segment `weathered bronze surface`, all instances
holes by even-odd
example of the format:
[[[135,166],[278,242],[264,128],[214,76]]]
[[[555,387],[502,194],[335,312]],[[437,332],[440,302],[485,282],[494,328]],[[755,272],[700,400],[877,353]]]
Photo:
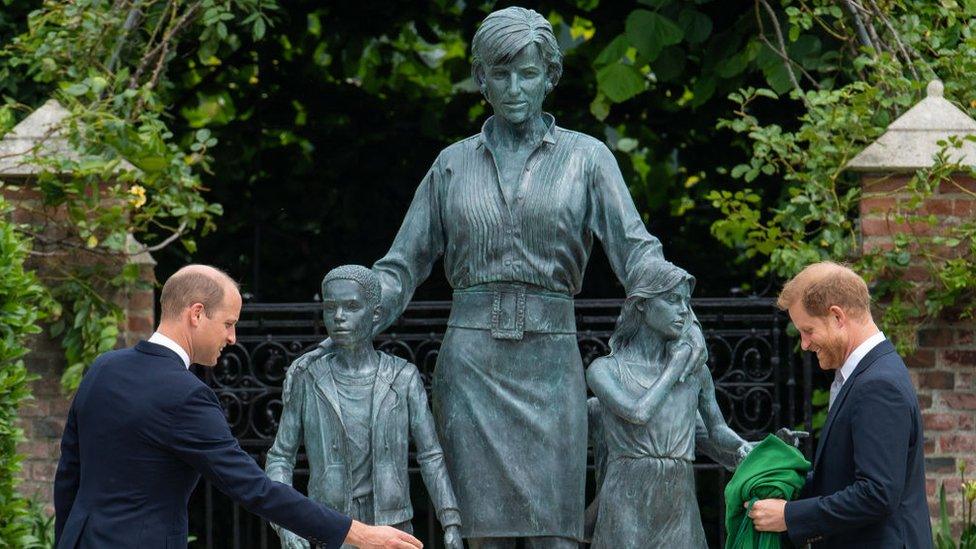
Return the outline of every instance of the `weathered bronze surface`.
[[[462,549],[459,513],[418,369],[403,359],[375,351],[371,341],[375,322],[379,319],[380,284],[373,272],[362,266],[343,266],[329,272],[323,281],[324,323],[330,336],[331,350],[311,360],[298,360],[289,368],[283,389],[283,411],[275,441],[267,456],[266,471],[271,479],[290,485],[299,446],[304,445],[310,468],[308,496],[367,524],[391,525],[411,533],[412,510],[408,476],[408,441],[412,438],[422,475],[445,532],[445,545],[450,549]],[[276,526],[284,549],[308,548],[308,541]]]

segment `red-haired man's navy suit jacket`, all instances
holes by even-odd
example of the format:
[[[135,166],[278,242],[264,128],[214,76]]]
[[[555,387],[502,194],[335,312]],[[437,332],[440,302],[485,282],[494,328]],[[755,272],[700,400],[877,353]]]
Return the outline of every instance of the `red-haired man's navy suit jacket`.
[[[932,536],[925,487],[922,422],[916,393],[904,364],[889,341],[884,340],[867,353],[842,387],[831,407],[817,447],[813,467],[798,500],[787,503],[785,513],[788,537],[797,545],[809,543],[815,548],[846,549],[923,549],[932,547]]]

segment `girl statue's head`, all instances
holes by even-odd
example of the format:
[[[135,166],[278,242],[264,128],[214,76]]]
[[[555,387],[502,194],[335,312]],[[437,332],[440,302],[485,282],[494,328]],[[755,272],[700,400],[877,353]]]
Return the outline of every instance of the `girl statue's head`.
[[[694,278],[685,271],[664,260],[646,260],[637,264],[630,275],[628,294],[609,344],[612,352],[616,352],[627,346],[640,331],[641,327],[645,326],[662,340],[671,340],[678,339],[684,331],[689,318],[691,293],[694,285]]]

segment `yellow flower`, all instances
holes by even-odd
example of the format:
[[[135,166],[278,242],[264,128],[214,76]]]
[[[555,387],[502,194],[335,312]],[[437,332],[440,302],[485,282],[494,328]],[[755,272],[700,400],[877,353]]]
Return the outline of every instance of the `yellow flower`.
[[[976,481],[969,481],[963,485],[964,493],[966,501],[971,504],[976,500]]]
[[[129,200],[132,206],[137,209],[144,205],[147,201],[145,188],[139,185],[133,185],[128,192],[132,196]]]
[[[88,248],[95,248],[98,244],[98,239],[95,235],[90,235],[87,240],[86,244]]]

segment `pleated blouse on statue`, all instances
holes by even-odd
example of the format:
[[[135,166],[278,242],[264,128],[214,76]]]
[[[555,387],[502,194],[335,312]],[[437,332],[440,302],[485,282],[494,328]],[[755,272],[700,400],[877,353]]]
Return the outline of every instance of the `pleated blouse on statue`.
[[[384,327],[401,315],[418,284],[427,278],[436,259],[443,255],[446,277],[455,290],[492,282],[520,282],[567,295],[578,294],[594,238],[600,241],[618,278],[624,280],[628,264],[650,257],[663,258],[659,240],[647,232],[611,151],[595,138],[556,126],[552,116],[544,113],[548,129],[536,151],[529,157],[512,204],[507,203],[502,193],[491,148],[492,117],[486,121],[481,133],[453,144],[442,151],[419,186],[390,251],[372,267],[380,275],[383,287]]]

